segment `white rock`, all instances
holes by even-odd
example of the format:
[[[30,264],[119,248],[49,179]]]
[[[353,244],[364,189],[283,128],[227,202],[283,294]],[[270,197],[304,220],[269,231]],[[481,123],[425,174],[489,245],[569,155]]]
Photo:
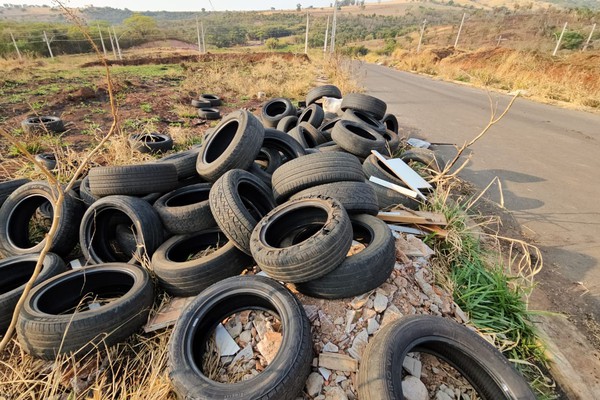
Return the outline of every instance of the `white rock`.
[[[357,334],[350,349],[348,349],[348,353],[355,359],[360,361],[363,352],[368,342],[368,334],[366,329],[364,329],[358,334]]]
[[[414,358],[410,357],[405,357],[403,361],[403,368],[411,375],[419,379],[421,378],[422,367],[422,363],[418,360]]]
[[[428,400],[428,392],[426,386],[422,383],[420,379],[409,375],[403,379],[402,384],[402,390],[405,400]]]
[[[356,313],[356,311],[352,310],[348,310],[346,314],[346,324],[345,333],[349,333],[354,329],[355,323],[354,325],[354,320]]]
[[[463,322],[465,322],[465,323],[469,321],[469,319],[465,312],[457,305],[459,304],[454,303],[454,312],[457,317]]]
[[[243,331],[239,336],[239,340],[245,343],[250,343],[252,339],[252,332],[248,330],[247,331]]]
[[[332,388],[326,392],[325,397],[326,400],[348,400],[348,398],[345,392],[342,388],[338,387],[334,387]]]
[[[241,351],[237,353],[233,360],[233,363],[243,358],[247,360],[251,360],[253,358],[254,354],[252,346],[249,342]]]
[[[384,295],[382,293],[378,292],[375,297],[374,302],[374,309],[379,313],[380,313],[386,310],[388,303],[388,298]]]
[[[312,372],[308,377],[306,384],[306,391],[309,396],[314,397],[320,394],[323,386],[324,380],[322,376],[318,373]]]
[[[325,352],[329,352],[336,353],[339,351],[339,347],[331,342],[329,342],[323,347],[323,351]]]
[[[403,315],[400,311],[396,306],[392,304],[387,308],[383,314],[380,325],[382,327],[389,323],[397,320],[403,316]]]
[[[317,370],[319,370],[319,372],[323,377],[326,381],[329,380],[329,379],[331,375],[331,371],[325,368],[321,367]]]
[[[446,392],[442,390],[438,390],[436,394],[435,400],[454,400],[454,396],[449,396]]]
[[[367,332],[369,335],[373,335],[379,329],[380,325],[376,320],[375,318],[369,318],[367,322]]]

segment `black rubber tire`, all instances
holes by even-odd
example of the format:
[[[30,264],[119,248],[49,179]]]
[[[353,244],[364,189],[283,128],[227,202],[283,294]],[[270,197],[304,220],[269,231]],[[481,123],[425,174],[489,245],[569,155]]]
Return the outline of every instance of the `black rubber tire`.
[[[340,118],[343,120],[347,120],[359,123],[360,124],[365,124],[379,133],[383,135],[386,131],[385,125],[380,121],[369,114],[358,110],[347,109]]]
[[[342,148],[333,141],[329,141],[320,145],[315,148],[321,152],[343,152],[347,153],[347,151]]]
[[[439,157],[438,157],[434,151],[427,149],[417,148],[413,148],[401,154],[399,158],[403,160],[406,163],[413,162],[417,162],[423,164],[426,168],[439,173],[445,168],[445,164],[443,160]]]
[[[11,194],[0,208],[0,249],[5,256],[21,255],[35,253],[39,253],[45,245],[46,238],[37,243],[31,243],[28,226],[37,209],[45,203],[50,202],[54,211],[56,203],[53,199],[59,195],[47,182],[34,181],[22,185]],[[83,203],[75,197],[76,193],[72,192],[65,194],[62,209],[62,215],[58,222],[58,227],[49,251],[61,256],[67,256],[77,244],[77,230],[81,221],[84,210]]]
[[[275,149],[262,147],[260,152],[255,161],[248,170],[251,173],[256,176],[269,187],[271,187],[271,182],[272,174],[282,163],[282,157],[280,152]]]
[[[389,114],[389,113],[385,115],[381,121],[385,126],[387,130],[389,130],[395,133],[396,134],[398,134],[399,130],[399,123],[396,116],[393,114]]]
[[[261,120],[265,127],[271,128],[275,128],[282,119],[287,116],[296,116],[296,109],[289,99],[283,98],[276,98],[266,102],[261,111]]]
[[[198,177],[198,174],[196,170],[196,162],[201,148],[194,148],[189,150],[175,153],[156,160],[156,163],[169,163],[175,165],[178,179],[180,182],[189,178]]]
[[[395,241],[387,224],[378,218],[368,215],[356,215],[351,217],[354,240],[366,245],[365,249],[353,255],[346,257],[339,267],[318,279],[294,285],[300,293],[313,297],[331,299],[339,299],[357,296],[375,289],[385,282],[389,277],[394,268],[396,259],[395,252]]]
[[[350,93],[343,97],[340,110],[345,111],[349,109],[362,111],[370,114],[378,120],[383,119],[386,113],[387,108],[387,104],[383,101],[372,96],[358,93]]]
[[[299,119],[297,116],[288,116],[281,119],[277,125],[276,129],[285,133],[287,133],[295,127],[297,126]]]
[[[35,156],[35,160],[42,164],[48,171],[53,171],[55,170],[57,166],[57,162],[55,154],[51,153],[43,153]]]
[[[311,326],[302,305],[288,289],[269,278],[258,276],[231,277],[213,285],[196,297],[184,310],[177,322],[169,343],[169,376],[176,392],[180,398],[222,400],[228,399],[285,400],[294,400],[300,396],[310,371],[310,365],[313,357],[312,348]],[[282,340],[277,355],[267,368],[254,378],[233,384],[222,384],[209,379],[202,373],[201,361],[205,350],[204,346],[218,323],[231,314],[247,309],[267,309],[277,314],[282,324]]]
[[[210,181],[215,181],[226,172],[232,169],[248,169],[258,155],[264,139],[265,131],[259,120],[249,112],[244,110],[240,110],[226,115],[213,132],[208,136],[200,149],[196,166],[197,174]]]
[[[482,400],[517,399],[535,399],[536,397],[525,380],[496,348],[470,329],[445,318],[425,315],[403,317],[383,327],[369,343],[363,353],[357,381],[358,387],[358,397],[363,400],[387,400],[402,399],[403,360],[408,352],[429,353],[445,361],[466,378]]]
[[[198,112],[199,117],[204,119],[211,120],[216,120],[221,118],[221,114],[219,109],[214,108],[199,108],[197,114]]]
[[[152,258],[152,266],[161,286],[171,295],[181,297],[195,296],[211,285],[229,277],[241,274],[243,270],[253,265],[253,260],[234,246],[218,228],[212,228],[189,235],[180,235],[170,238],[157,249]],[[189,258],[201,251],[213,246],[219,246],[216,251],[206,256],[196,259]]]
[[[287,133],[302,145],[305,149],[314,148],[321,144],[326,142],[325,137],[315,128],[307,122],[302,122],[297,126]]]
[[[21,345],[28,353],[36,357],[51,360],[59,354],[68,354],[75,351],[81,357],[98,346],[109,347],[124,340],[139,329],[146,321],[154,300],[154,288],[148,272],[145,268],[124,264],[115,263],[95,266],[69,271],[56,276],[40,284],[31,291],[19,316],[17,327],[18,338]],[[76,307],[84,298],[91,298],[90,293],[117,299],[96,309],[73,313],[70,309]]]
[[[273,278],[283,282],[300,283],[320,278],[338,267],[344,260],[352,242],[352,229],[349,217],[341,204],[333,198],[320,196],[290,201],[276,208],[260,221],[252,233],[250,246],[252,255],[260,268]]]
[[[134,234],[135,227],[131,224],[121,224],[117,225],[115,234],[115,238],[116,242],[124,254],[134,254],[138,245],[135,233]]]
[[[9,196],[11,194],[18,188],[31,181],[28,179],[18,179],[14,180],[5,181],[0,183],[0,207]]]
[[[40,254],[31,254],[9,257],[0,261],[0,335],[4,334],[10,324],[16,305],[22,294],[26,284],[33,274],[34,269]],[[63,260],[58,256],[52,253],[48,253],[44,259],[40,273],[34,283],[34,287],[44,281],[66,270],[66,266]]]
[[[321,126],[319,128],[320,131],[324,133],[327,132],[331,132],[333,128],[341,119],[341,117],[339,117],[329,120],[325,120]]]
[[[88,207],[96,201],[100,199],[100,197],[95,195],[91,193],[91,190],[89,186],[89,178],[87,175],[82,181],[79,192],[80,196],[79,196],[81,200],[82,200],[86,207]]]
[[[387,143],[382,135],[366,124],[347,120],[342,120],[336,124],[332,131],[332,139],[341,147],[345,150],[358,157],[365,158],[370,156],[372,150],[376,150],[384,155],[388,155]]]
[[[91,168],[88,174],[88,180],[91,193],[96,196],[101,197],[115,195],[142,196],[154,193],[165,193],[177,188],[177,171],[174,165],[167,163],[148,163],[146,164],[99,167]]]
[[[375,191],[377,198],[380,210],[388,210],[396,207],[400,205],[413,210],[419,210],[420,204],[418,200],[411,198],[393,190],[374,183],[372,182],[368,182]]]
[[[390,130],[386,130],[386,132],[382,134],[387,143],[387,147],[388,149],[390,154],[393,155],[397,153],[400,147],[400,139],[398,135],[392,131]]]
[[[201,94],[199,98],[200,98],[200,100],[208,101],[210,103],[210,107],[218,107],[222,105],[222,99],[219,97],[213,94]]]
[[[196,232],[216,226],[216,222],[212,215],[208,199],[212,184],[208,183],[201,183],[183,187],[168,193],[157,199],[153,206],[157,212],[166,230],[173,234],[181,235]]]
[[[257,223],[276,206],[269,187],[257,177],[246,171],[240,170],[232,170],[223,175],[212,187],[209,197],[210,208],[217,223],[221,230],[237,248],[247,254],[251,254],[250,249],[250,236]]]
[[[60,133],[66,131],[63,120],[57,117],[53,116],[33,116],[27,118],[21,122],[21,126],[23,130],[27,133],[41,134],[52,133]]]
[[[311,106],[306,107],[302,113],[299,117],[298,123],[306,122],[312,125],[313,127],[318,128],[323,122],[325,115],[323,109],[320,105],[314,104],[309,105]]]
[[[327,97],[340,99],[342,98],[342,94],[339,88],[333,85],[322,85],[324,86],[319,86],[312,89],[308,92],[306,98],[306,102],[307,106],[311,105],[311,104],[319,102],[323,97]]]
[[[382,162],[374,155],[369,155],[364,161],[362,165],[364,173],[368,181],[371,176],[373,176],[406,188],[406,184],[398,177]]]
[[[354,155],[338,152],[321,153],[311,154],[290,161],[279,168],[273,173],[272,182],[274,197],[277,203],[281,203],[291,196],[298,192],[311,187],[323,184],[342,181],[353,181],[364,182],[364,176],[358,159]]]
[[[202,99],[194,99],[192,100],[191,101],[191,105],[196,108],[200,109],[201,108],[208,108],[212,107],[212,105],[210,101]]]
[[[163,241],[163,226],[157,213],[151,205],[145,200],[128,196],[108,196],[97,201],[89,207],[83,217],[79,232],[80,247],[86,260],[94,265],[107,262],[121,262],[135,264],[144,259],[150,259],[155,250]],[[117,227],[123,224],[130,226],[135,235],[138,244],[134,254],[126,254],[119,246],[116,236]]]
[[[303,197],[320,196],[332,197],[339,201],[344,207],[348,214],[362,214],[377,215],[379,211],[379,207],[377,197],[373,188],[367,182],[335,182],[309,188],[299,192],[292,196],[290,200],[298,199]]]
[[[142,133],[138,134],[131,134],[128,139],[130,146],[132,149],[141,153],[159,153],[168,151],[173,149],[173,140],[170,135],[157,133]]]
[[[282,157],[281,163],[284,163],[293,159],[306,155],[306,150],[300,143],[289,135],[274,129],[268,128],[265,131],[265,135],[263,140],[262,147],[276,150],[281,153]]]

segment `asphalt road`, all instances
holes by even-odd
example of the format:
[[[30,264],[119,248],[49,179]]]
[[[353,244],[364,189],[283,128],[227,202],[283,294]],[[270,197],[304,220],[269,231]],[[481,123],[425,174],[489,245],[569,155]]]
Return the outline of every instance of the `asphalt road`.
[[[505,117],[474,145],[471,165],[461,175],[482,189],[496,177],[500,179],[505,207],[512,212],[528,237],[533,238],[543,252],[546,269],[539,279],[547,291],[554,291],[554,297],[560,295],[565,300],[574,299],[581,302],[579,312],[591,313],[600,319],[600,115],[541,104],[519,98]],[[386,101],[390,112],[398,116],[401,124],[410,135],[434,142],[461,144],[474,138],[489,122],[490,110],[488,96],[485,90],[438,80],[371,64],[360,64],[355,72],[369,93]],[[492,96],[500,111],[509,101],[510,97],[493,92]],[[489,191],[489,198],[500,203],[499,186],[495,184]]]

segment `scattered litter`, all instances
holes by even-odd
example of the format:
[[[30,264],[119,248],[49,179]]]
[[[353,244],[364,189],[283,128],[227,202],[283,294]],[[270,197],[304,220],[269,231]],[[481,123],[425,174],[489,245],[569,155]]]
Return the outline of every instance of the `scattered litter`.
[[[233,339],[222,324],[218,324],[215,330],[216,345],[221,356],[230,356],[236,354],[240,349],[240,348]]]
[[[431,145],[431,143],[424,140],[419,139],[415,138],[409,138],[407,141],[408,144],[413,147],[417,148],[421,148],[428,149]]]

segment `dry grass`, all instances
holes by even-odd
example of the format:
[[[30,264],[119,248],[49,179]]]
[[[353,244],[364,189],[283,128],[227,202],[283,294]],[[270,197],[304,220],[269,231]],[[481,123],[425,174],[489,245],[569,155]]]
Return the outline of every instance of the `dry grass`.
[[[535,52],[516,51],[504,48],[486,48],[471,52],[456,51],[450,48],[443,49],[427,49],[418,54],[401,50],[396,50],[389,61],[390,65],[406,70],[438,76],[446,79],[467,82],[480,86],[485,86],[513,92],[519,90],[526,96],[549,101],[561,101],[587,107],[600,108],[600,53],[575,53],[559,58],[555,58]]]

